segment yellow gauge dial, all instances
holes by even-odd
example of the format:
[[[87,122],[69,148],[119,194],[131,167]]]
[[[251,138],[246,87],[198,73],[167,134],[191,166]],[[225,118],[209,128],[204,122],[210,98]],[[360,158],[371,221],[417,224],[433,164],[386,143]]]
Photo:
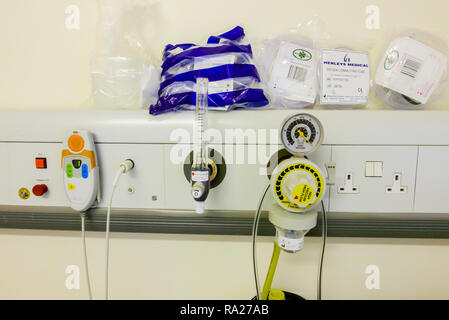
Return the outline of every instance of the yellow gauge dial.
[[[272,189],[274,197],[279,205],[286,210],[293,212],[306,212],[319,204],[319,202],[323,197],[326,191],[326,182],[325,177],[319,167],[312,162],[304,158],[293,157],[283,162],[279,165],[277,173],[272,176],[271,181]]]

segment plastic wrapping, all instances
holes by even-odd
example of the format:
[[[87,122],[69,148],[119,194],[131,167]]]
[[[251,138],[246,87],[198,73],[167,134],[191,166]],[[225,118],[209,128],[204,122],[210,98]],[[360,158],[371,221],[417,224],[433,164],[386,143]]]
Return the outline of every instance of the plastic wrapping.
[[[348,46],[326,46],[326,48],[320,50],[320,58],[318,70],[318,74],[320,91],[320,105],[324,108],[347,109],[356,109],[365,107],[368,101],[371,86],[369,53],[358,49],[362,47],[359,43],[356,50]]]
[[[154,82],[158,73],[156,69],[150,65],[150,60],[148,50],[145,46],[141,32],[145,29],[144,23],[146,14],[154,2],[141,0],[122,1],[110,0],[98,0],[99,10],[99,16],[96,52],[91,61],[92,90],[95,106],[102,108],[139,108],[150,100],[153,95]]]
[[[127,56],[104,56],[93,59],[91,65],[92,83],[95,106],[102,108],[135,108],[140,106],[141,102],[141,82],[144,65],[133,57]]]
[[[161,81],[158,93],[159,98],[156,104],[150,106],[150,114],[154,115],[182,109],[194,109],[196,98],[195,87],[197,78],[207,78],[209,82],[209,92],[208,101],[209,109],[226,111],[242,107],[248,108],[263,107],[269,103],[260,86],[260,77],[252,59],[252,50],[250,45],[244,42],[244,32],[241,27],[237,27],[219,36],[211,36],[208,40],[206,45],[201,46],[190,44],[167,45],[163,54]]]
[[[402,33],[392,39],[380,61],[377,69],[375,81],[376,94],[386,103],[391,106],[398,109],[421,109],[439,99],[448,88],[447,58],[449,54],[449,49],[443,41],[427,33],[415,30]]]
[[[314,104],[318,93],[318,83],[317,70],[319,58],[318,57],[318,51],[314,42],[311,38],[304,37],[295,33],[281,35],[273,39],[265,40],[258,56],[258,62],[260,66],[261,75],[265,85],[265,89],[269,97],[271,103],[275,106],[281,106],[287,108],[303,108]]]
[[[319,98],[319,104],[321,108],[330,109],[354,109],[364,108],[367,104],[371,91],[372,83],[371,76],[372,66],[370,58],[370,53],[373,48],[374,39],[370,36],[360,36],[354,37],[353,33],[348,30],[345,32],[339,32],[326,27],[326,36],[320,43],[320,58],[318,70],[319,85],[320,89]]]
[[[370,66],[368,53],[370,49],[367,40],[349,38],[342,40],[341,36],[330,33],[325,23],[317,17],[313,18],[303,23],[299,23],[296,28],[285,34],[271,39],[265,40],[257,58],[259,68],[266,92],[274,108],[280,107],[289,108],[304,108],[318,103],[325,108],[361,108],[367,104],[371,86]]]

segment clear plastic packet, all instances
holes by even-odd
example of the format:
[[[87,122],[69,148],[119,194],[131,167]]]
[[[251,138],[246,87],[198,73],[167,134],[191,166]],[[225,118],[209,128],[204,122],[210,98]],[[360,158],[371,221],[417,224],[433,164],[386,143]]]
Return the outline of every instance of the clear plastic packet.
[[[319,51],[315,44],[313,39],[302,36],[295,32],[282,35],[272,39],[265,40],[258,54],[258,62],[265,89],[271,103],[274,107],[279,106],[286,108],[303,108],[314,104],[318,93],[318,85],[317,70],[319,58]]]
[[[154,94],[150,91],[153,85],[149,84],[158,73],[156,69],[151,67],[149,49],[145,43],[141,32],[145,29],[145,22],[147,14],[156,1],[134,0],[127,1],[105,0],[98,0],[98,7],[99,17],[97,37],[97,45],[95,53],[91,60],[91,69],[93,100],[96,107],[103,108],[123,109],[138,108],[148,104]]]
[[[209,84],[208,109],[226,111],[238,108],[254,108],[266,106],[268,102],[260,85],[260,77],[252,58],[252,47],[245,42],[244,29],[239,26],[223,34],[209,37],[206,45],[187,44],[167,45],[163,54],[161,81],[158,93],[158,102],[150,106],[150,114],[156,115],[167,112],[187,109],[194,110],[196,99],[195,87],[197,78],[208,78]]]
[[[114,109],[121,108],[138,108],[141,104],[141,85],[144,65],[134,57],[130,56],[99,56],[94,58],[91,63],[91,70],[93,94],[95,106],[101,108],[110,108]]]
[[[350,46],[339,44],[334,45],[328,44],[320,50],[320,57],[318,69],[319,86],[320,90],[319,101],[320,107],[328,109],[358,109],[363,108],[367,105],[372,85],[371,76],[371,66],[368,45],[357,39],[357,43]]]
[[[370,48],[367,41],[362,39],[355,40],[351,38],[343,42],[340,35],[332,34],[326,25],[319,17],[315,16],[305,22],[299,23],[296,28],[280,36],[265,40],[257,56],[258,65],[265,90],[274,108],[302,108],[314,105],[318,103],[325,108],[358,108],[366,105],[371,86],[370,71],[370,65],[368,55]]]
[[[269,99],[272,108],[290,108],[294,109],[303,108],[314,105],[318,96],[319,92],[318,74],[319,50],[329,37],[326,31],[326,25],[316,15],[310,19],[298,23],[296,27],[281,35],[268,39],[264,40],[263,44],[258,52],[256,59],[265,91]]]
[[[448,88],[449,80],[447,69],[447,58],[449,54],[449,48],[445,42],[430,34],[422,31],[414,30],[410,30],[399,34],[390,41],[378,65],[375,80],[375,86],[376,94],[388,105],[398,109],[421,109],[439,99]]]

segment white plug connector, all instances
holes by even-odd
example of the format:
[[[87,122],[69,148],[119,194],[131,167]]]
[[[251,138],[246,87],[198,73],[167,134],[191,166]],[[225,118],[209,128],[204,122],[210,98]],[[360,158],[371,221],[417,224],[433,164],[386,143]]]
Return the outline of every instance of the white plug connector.
[[[131,159],[127,159],[119,164],[119,168],[113,181],[113,190],[114,190],[118,182],[121,175],[126,173],[133,169],[134,167],[134,163]]]
[[[336,169],[336,163],[334,162],[328,162],[325,164],[326,168],[328,177],[327,178],[327,184],[330,185],[335,185]]]
[[[125,160],[126,161],[121,162],[119,166],[122,168],[122,173],[126,173],[134,168],[134,164],[133,160],[129,159]]]

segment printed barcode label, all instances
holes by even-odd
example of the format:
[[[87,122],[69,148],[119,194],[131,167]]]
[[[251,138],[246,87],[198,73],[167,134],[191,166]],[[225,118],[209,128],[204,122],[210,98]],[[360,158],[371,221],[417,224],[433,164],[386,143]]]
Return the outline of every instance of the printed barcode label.
[[[412,57],[409,56],[406,60],[400,72],[405,75],[415,79],[421,67],[422,63],[422,61],[416,58]]]
[[[306,78],[307,73],[307,69],[305,69],[295,65],[290,65],[288,73],[287,78],[293,80],[300,82],[304,82]]]

